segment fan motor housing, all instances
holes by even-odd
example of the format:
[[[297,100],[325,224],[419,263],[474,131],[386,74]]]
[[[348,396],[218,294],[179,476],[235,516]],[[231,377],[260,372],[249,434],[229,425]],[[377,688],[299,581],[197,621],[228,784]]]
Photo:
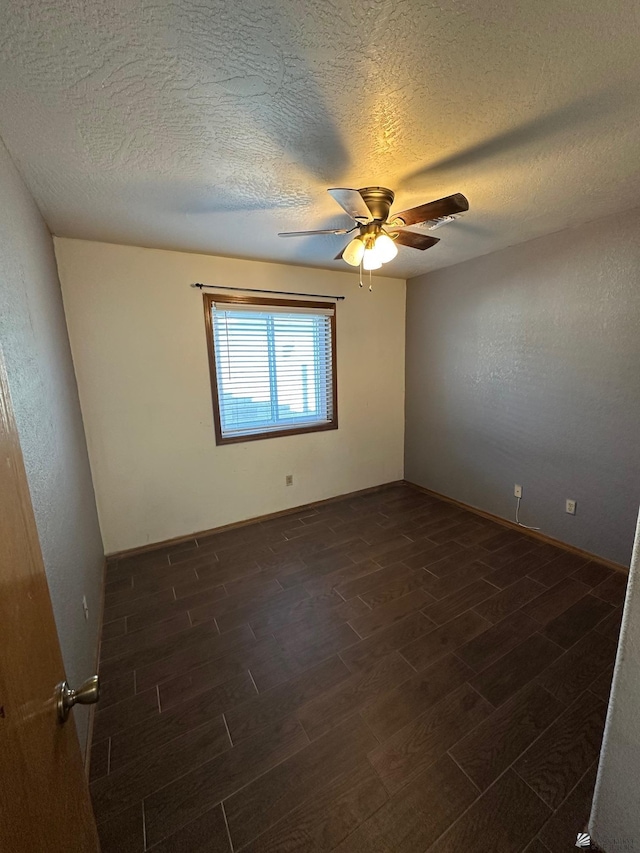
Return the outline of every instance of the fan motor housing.
[[[381,187],[367,187],[358,190],[375,220],[381,223],[387,222],[391,206],[393,203],[395,196],[393,191],[387,188]]]

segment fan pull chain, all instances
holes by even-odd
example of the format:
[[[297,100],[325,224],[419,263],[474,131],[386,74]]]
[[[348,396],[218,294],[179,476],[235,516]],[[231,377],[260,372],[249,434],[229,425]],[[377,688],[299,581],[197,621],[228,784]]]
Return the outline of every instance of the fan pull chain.
[[[363,265],[361,261],[359,268],[359,288],[363,288],[364,285],[362,277]],[[373,271],[369,270],[369,289],[370,293],[372,290],[372,272]]]

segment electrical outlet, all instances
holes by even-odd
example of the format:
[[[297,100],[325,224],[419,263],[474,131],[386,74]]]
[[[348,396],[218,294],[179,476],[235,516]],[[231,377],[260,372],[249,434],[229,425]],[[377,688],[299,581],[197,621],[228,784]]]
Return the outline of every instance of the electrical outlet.
[[[514,496],[517,498],[522,498],[522,486],[518,484],[514,484]]]
[[[87,601],[86,596],[83,596],[82,601],[83,610],[85,619],[86,620],[88,621],[89,617],[89,610]]]
[[[577,514],[576,513],[576,501],[571,499],[566,499],[566,513],[573,515]]]
[[[285,485],[288,486],[292,486],[293,484],[293,474],[289,474],[285,476]]]

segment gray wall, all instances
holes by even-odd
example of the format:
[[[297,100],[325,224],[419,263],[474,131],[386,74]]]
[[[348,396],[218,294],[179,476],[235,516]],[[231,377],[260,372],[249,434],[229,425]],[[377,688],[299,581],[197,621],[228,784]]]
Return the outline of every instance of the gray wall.
[[[93,673],[98,637],[102,582],[103,551],[76,387],[51,236],[2,143],[0,143],[0,335],[41,546],[68,680],[75,685]],[[81,747],[85,749],[89,709],[78,706],[74,711]],[[87,596],[90,618],[85,622],[82,605],[83,593]]]
[[[640,585],[638,579],[640,568],[640,521],[639,517],[616,664],[590,823],[590,830],[595,842],[608,853],[632,853],[640,848],[640,729]]]
[[[551,235],[411,280],[407,290],[407,318],[405,478],[502,517],[514,519],[513,483],[524,486],[520,521],[540,527],[545,534],[628,566],[640,496],[640,209]],[[573,517],[564,512],[565,498],[577,499],[577,514]],[[455,241],[455,226],[447,226],[440,234]]]

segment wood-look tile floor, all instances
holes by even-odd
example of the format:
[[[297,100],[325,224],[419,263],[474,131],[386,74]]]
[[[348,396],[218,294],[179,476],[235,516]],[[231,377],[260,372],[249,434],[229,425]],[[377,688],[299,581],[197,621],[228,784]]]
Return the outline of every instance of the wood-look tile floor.
[[[488,521],[402,484],[109,563],[100,672],[104,691],[95,721],[90,784],[103,853],[193,853],[239,851],[338,851],[342,853],[519,853],[562,853],[570,850],[589,813],[627,576]]]

